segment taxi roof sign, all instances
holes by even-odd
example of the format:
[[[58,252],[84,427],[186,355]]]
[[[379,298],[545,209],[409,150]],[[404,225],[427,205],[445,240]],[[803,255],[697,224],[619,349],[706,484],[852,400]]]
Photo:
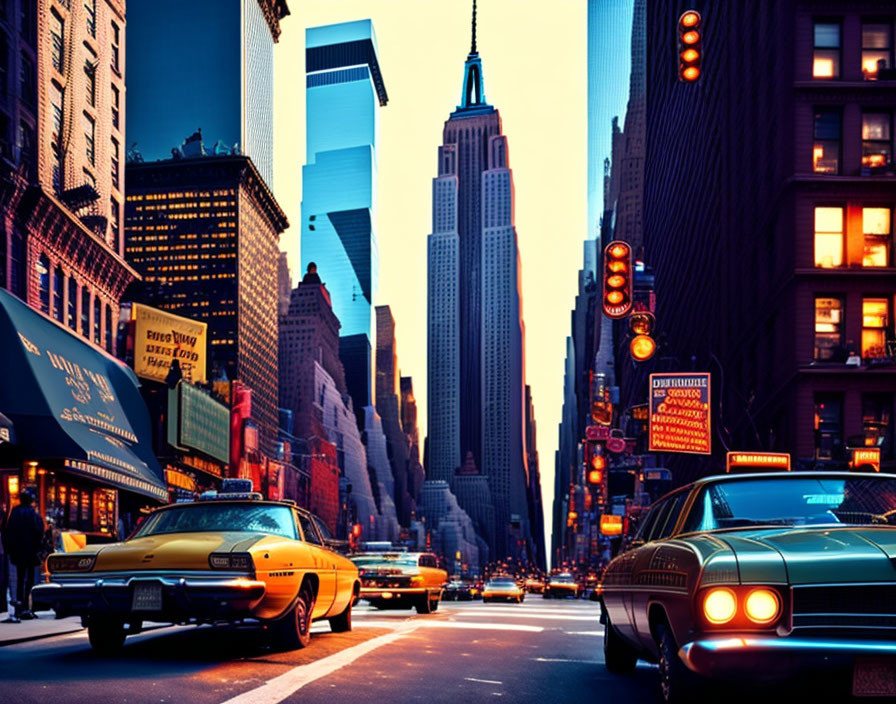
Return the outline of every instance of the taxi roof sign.
[[[618,536],[622,534],[622,520],[624,518],[620,515],[605,514],[600,516],[599,530],[601,535],[606,536]]]
[[[880,467],[881,451],[880,447],[868,447],[864,448],[852,448],[852,461],[850,465],[852,469],[862,469],[869,467],[874,471],[880,472]]]
[[[729,473],[735,472],[791,471],[791,457],[789,453],[751,452],[732,451],[727,453],[726,460],[726,470]]]

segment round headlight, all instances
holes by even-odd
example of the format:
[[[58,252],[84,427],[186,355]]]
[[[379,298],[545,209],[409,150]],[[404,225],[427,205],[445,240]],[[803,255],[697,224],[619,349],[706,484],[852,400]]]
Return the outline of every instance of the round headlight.
[[[735,594],[732,590],[725,588],[716,588],[711,590],[705,595],[703,603],[704,615],[709,622],[715,624],[723,624],[732,620],[736,614],[737,608],[737,602]]]
[[[758,624],[768,624],[775,620],[779,614],[780,608],[780,602],[777,594],[772,590],[763,588],[759,588],[750,592],[746,599],[744,608],[747,615],[750,620]]]

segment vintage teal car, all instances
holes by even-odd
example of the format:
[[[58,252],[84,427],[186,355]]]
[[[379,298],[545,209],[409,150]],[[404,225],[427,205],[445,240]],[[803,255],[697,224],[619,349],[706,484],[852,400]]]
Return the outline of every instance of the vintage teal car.
[[[710,680],[773,680],[820,672],[843,679],[844,691],[859,696],[896,696],[896,475],[849,472],[785,472],[707,477],[668,494],[651,506],[630,549],[616,557],[607,567],[602,581],[602,620],[605,624],[604,654],[607,670],[618,673],[633,672],[638,657],[659,664],[661,694],[665,702],[697,702]]]

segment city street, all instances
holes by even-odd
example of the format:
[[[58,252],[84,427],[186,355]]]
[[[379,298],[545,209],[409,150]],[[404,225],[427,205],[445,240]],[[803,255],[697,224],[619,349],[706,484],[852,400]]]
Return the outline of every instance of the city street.
[[[121,658],[102,658],[92,654],[85,631],[0,648],[0,665],[5,691],[16,692],[16,701],[166,702],[237,703],[293,701],[314,702],[476,702],[499,697],[506,702],[556,702],[561,691],[565,701],[654,701],[656,669],[643,663],[633,678],[619,678],[607,673],[602,664],[602,628],[597,622],[599,609],[596,603],[579,601],[548,601],[532,595],[522,604],[443,603],[437,613],[420,617],[412,611],[375,611],[363,603],[354,611],[355,629],[347,634],[330,634],[327,623],[315,624],[309,648],[280,654],[264,648],[255,630],[205,627],[161,628],[128,639]]]

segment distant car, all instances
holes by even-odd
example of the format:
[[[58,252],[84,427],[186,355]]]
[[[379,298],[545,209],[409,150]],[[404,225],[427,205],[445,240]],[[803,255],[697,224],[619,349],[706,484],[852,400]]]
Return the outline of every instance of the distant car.
[[[58,617],[80,615],[87,626],[90,644],[97,652],[112,653],[122,647],[127,635],[139,633],[144,620],[174,623],[238,622],[253,619],[263,624],[273,645],[286,649],[302,648],[309,643],[311,621],[327,618],[333,631],[350,631],[352,606],[361,589],[357,569],[349,560],[328,548],[319,519],[287,502],[263,501],[259,494],[231,493],[214,496],[208,500],[170,505],[154,511],[131,537],[120,543],[87,546],[74,552],[56,553],[48,557],[48,582],[34,587],[33,602],[52,606]]]
[[[452,580],[445,585],[443,590],[442,597],[443,600],[470,601],[474,599],[473,592],[475,588],[472,583],[459,580]]]
[[[522,603],[524,599],[524,591],[516,582],[512,577],[494,577],[486,583],[482,593],[482,598],[484,603],[496,601],[514,601],[518,603]]]
[[[536,577],[530,577],[525,580],[524,588],[527,593],[544,593],[545,584],[544,580]]]
[[[559,573],[550,576],[544,587],[543,594],[543,598],[562,598],[567,597],[578,598],[580,593],[580,587],[575,577],[570,573]]]
[[[447,579],[447,571],[438,567],[437,557],[430,553],[392,552],[364,553],[350,557],[358,568],[361,581],[360,596],[376,608],[414,608],[421,614],[430,613],[437,610],[442,596],[442,589]]]
[[[659,663],[661,692],[666,703],[694,701],[710,678],[724,681],[790,679],[801,674],[843,676],[855,695],[896,697],[896,475],[849,472],[784,472],[707,477],[664,496],[653,505],[641,526],[632,549],[611,560],[603,576],[601,601],[606,668],[617,673],[633,672],[638,658]]]

